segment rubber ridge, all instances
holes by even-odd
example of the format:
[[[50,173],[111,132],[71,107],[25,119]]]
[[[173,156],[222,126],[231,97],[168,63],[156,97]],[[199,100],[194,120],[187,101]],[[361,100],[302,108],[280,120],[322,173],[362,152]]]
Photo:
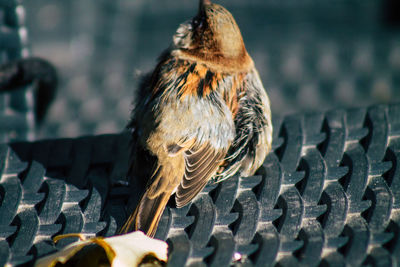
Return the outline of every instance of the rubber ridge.
[[[397,266],[400,260],[399,236],[400,224],[400,105],[383,105],[363,109],[335,110],[322,114],[296,115],[274,120],[274,152],[269,155],[255,176],[245,178],[236,176],[219,184],[210,185],[189,205],[180,209],[173,208],[172,202],[164,213],[156,237],[167,240],[170,246],[170,266],[228,266],[232,264],[247,266],[295,266],[300,264],[310,266],[356,266],[360,265]],[[29,143],[0,144],[0,264],[32,264],[34,259],[63,247],[75,239],[64,239],[55,247],[50,240],[55,235],[80,231],[88,236],[99,235],[108,236],[114,234],[134,207],[142,188],[127,184],[129,133],[117,135],[92,136],[75,139],[59,139]]]

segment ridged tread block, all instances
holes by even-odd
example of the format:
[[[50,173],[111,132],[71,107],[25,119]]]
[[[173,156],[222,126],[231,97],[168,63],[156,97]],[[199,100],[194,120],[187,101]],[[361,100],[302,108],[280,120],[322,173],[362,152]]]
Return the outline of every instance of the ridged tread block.
[[[173,208],[173,200],[163,214],[156,236],[167,241],[170,246],[169,265],[174,266],[228,266],[232,264],[239,266],[357,266],[361,265],[398,266],[400,259],[400,104],[349,110],[336,110],[321,114],[297,115],[274,119],[274,148],[254,177],[234,177],[221,183],[208,185],[191,204],[179,209]],[[128,188],[126,178],[129,150],[129,133],[110,135],[0,145],[0,265],[31,263],[35,259],[62,247],[75,240],[66,238],[55,246],[50,239],[56,235],[80,231],[88,236],[97,235],[109,236],[114,234],[134,207],[143,188],[132,183]]]
[[[51,242],[51,238],[58,234],[69,233],[82,233],[89,237],[97,234],[106,235],[114,234],[117,226],[114,217],[123,220],[119,215],[112,215],[119,209],[123,209],[123,203],[118,201],[118,197],[121,193],[114,194],[111,186],[113,181],[117,178],[126,176],[128,153],[127,148],[127,136],[114,135],[110,136],[84,137],[76,139],[61,139],[28,143],[16,143],[8,145],[0,145],[0,267],[8,263],[15,265],[30,263],[36,258],[54,251],[76,240],[75,238],[61,240],[56,246]],[[119,203],[115,209],[113,203]],[[127,194],[122,192],[126,199]],[[110,201],[109,196],[114,196]]]

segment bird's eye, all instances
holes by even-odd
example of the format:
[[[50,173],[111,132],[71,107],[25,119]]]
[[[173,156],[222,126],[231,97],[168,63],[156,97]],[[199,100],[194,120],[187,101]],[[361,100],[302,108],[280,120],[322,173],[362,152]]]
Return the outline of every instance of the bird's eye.
[[[195,17],[192,22],[193,28],[195,28],[202,27],[203,23],[203,20],[199,18]]]

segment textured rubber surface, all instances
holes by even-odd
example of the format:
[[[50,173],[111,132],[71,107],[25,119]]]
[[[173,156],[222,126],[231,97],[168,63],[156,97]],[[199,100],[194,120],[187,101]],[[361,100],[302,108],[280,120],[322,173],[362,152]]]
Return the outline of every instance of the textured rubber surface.
[[[394,266],[400,263],[400,105],[372,107],[368,109],[337,110],[322,114],[291,116],[274,121],[275,130],[274,149],[256,175],[248,178],[235,177],[217,185],[210,185],[189,205],[181,209],[169,208],[164,213],[156,236],[167,240],[170,246],[170,266],[194,265],[229,266],[235,258],[240,259],[236,264],[246,266],[261,266],[277,264],[282,266],[313,265],[355,266],[359,265]],[[80,232],[90,235],[112,235],[134,206],[141,188],[127,187],[125,181],[128,159],[129,134],[121,134],[45,141],[33,143],[19,143],[0,146],[0,266],[8,262],[14,264],[31,263],[33,259],[65,245],[74,239],[63,240],[55,247],[50,240],[54,235],[73,232]]]
[[[20,88],[10,93],[0,93],[0,142],[8,142],[12,140],[25,140],[34,138],[34,120],[32,94],[34,85],[28,86],[20,86]],[[27,31],[24,24],[25,16],[25,10],[17,0],[0,0],[0,64],[24,57],[29,56],[28,45]]]

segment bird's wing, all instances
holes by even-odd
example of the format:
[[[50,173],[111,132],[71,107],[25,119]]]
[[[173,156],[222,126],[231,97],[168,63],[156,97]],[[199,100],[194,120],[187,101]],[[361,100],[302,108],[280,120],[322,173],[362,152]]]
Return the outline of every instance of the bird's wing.
[[[216,177],[215,181],[221,181],[233,176],[238,170],[244,176],[252,175],[263,162],[265,157],[271,148],[272,138],[272,130],[270,106],[268,97],[257,72],[254,68],[253,71],[249,72],[243,81],[244,94],[241,95],[238,105],[239,107],[234,120],[236,131],[236,136],[227,154],[225,170]]]
[[[217,149],[209,143],[205,143],[200,146],[195,146],[189,149],[184,152],[185,164],[185,173],[183,179],[176,192],[176,202],[178,207],[181,207],[185,205],[189,202],[200,192],[210,179],[216,173],[226,154],[227,149]]]
[[[146,145],[153,155],[157,156],[158,160],[157,166],[150,182],[151,186],[148,193],[150,198],[155,197],[164,192],[166,188],[176,190],[176,200],[178,207],[183,206],[193,199],[217,171],[229,148],[234,138],[235,130],[232,114],[220,93],[217,89],[219,76],[212,74],[204,65],[195,63],[182,63],[171,58],[169,63],[163,66],[153,98],[149,103],[153,107],[145,110],[151,110],[154,119],[146,119],[140,118],[147,127],[149,133],[146,141]]]

